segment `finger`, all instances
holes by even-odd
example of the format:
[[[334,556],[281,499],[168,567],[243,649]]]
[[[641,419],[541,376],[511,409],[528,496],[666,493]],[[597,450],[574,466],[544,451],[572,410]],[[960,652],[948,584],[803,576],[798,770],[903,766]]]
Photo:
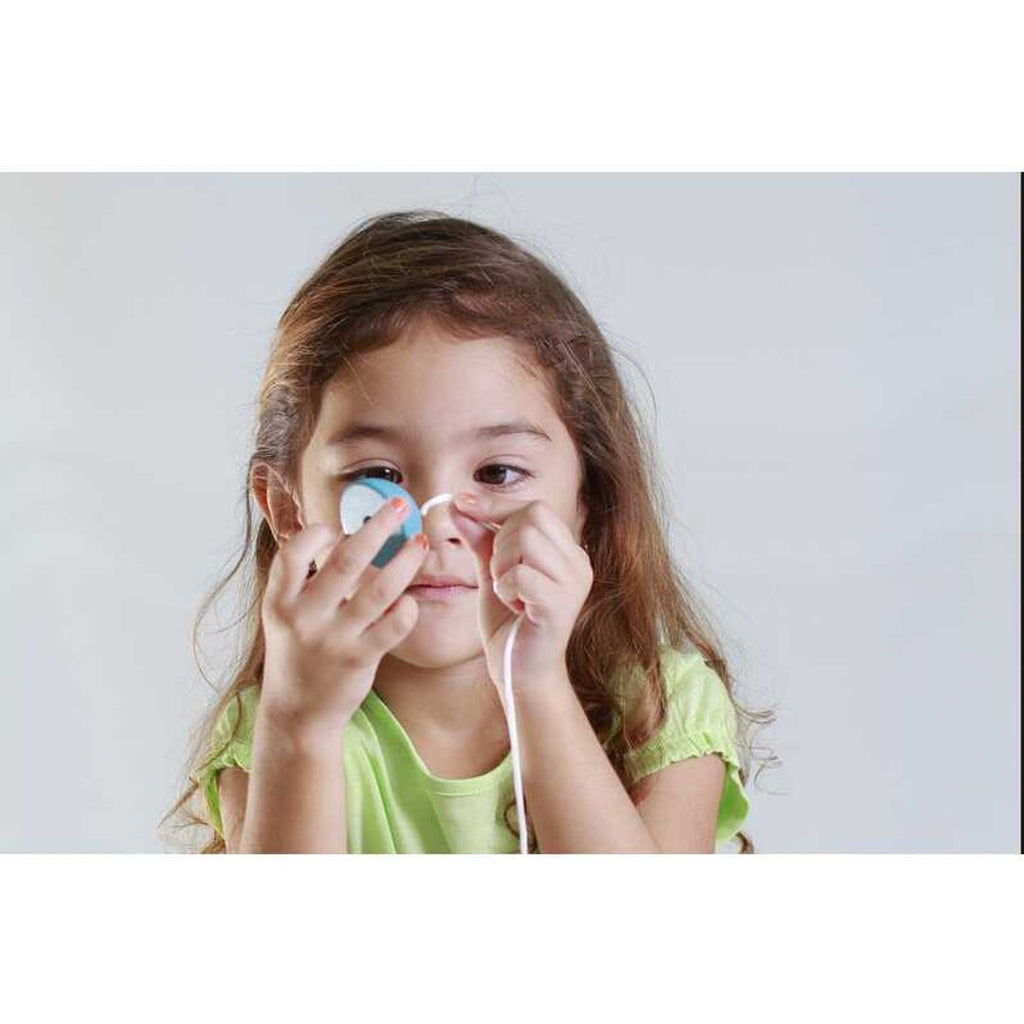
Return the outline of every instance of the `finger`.
[[[495,580],[495,595],[517,614],[525,612],[527,619],[534,624],[540,623],[546,616],[545,609],[552,609],[556,607],[562,588],[549,577],[528,565],[516,565],[503,576]]]
[[[498,578],[520,563],[530,565],[546,574],[553,580],[566,582],[574,578],[578,571],[574,561],[563,547],[561,540],[553,539],[547,531],[535,522],[526,522],[506,536],[500,534],[496,537],[490,569],[493,578]]]
[[[410,634],[418,621],[419,613],[419,605],[415,598],[408,594],[404,594],[387,609],[383,615],[362,634],[362,640],[370,657],[382,657]]]
[[[410,538],[376,578],[367,581],[361,585],[342,610],[348,628],[358,633],[363,633],[374,626],[382,617],[388,615],[405,596],[414,601],[412,595],[404,593],[422,565],[428,550]]]
[[[530,505],[534,499],[523,499],[506,496],[477,494],[471,495],[461,491],[453,496],[454,507],[465,515],[473,519],[492,530],[496,530],[510,515]]]
[[[304,593],[311,601],[332,612],[345,600],[350,598],[360,583],[360,579],[391,534],[395,532],[409,512],[408,508],[401,512],[396,511],[390,502],[385,502],[353,535],[342,534],[319,566],[318,572],[306,585]]]
[[[307,525],[283,542],[274,556],[269,570],[266,591],[271,600],[287,604],[294,600],[299,594],[307,577],[309,564],[317,555],[334,543],[339,531],[324,523],[313,523]]]

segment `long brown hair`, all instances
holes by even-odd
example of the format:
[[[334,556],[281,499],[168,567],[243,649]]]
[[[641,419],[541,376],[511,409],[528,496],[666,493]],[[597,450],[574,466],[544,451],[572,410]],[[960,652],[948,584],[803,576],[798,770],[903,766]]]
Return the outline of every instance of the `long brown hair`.
[[[503,234],[470,221],[427,209],[372,216],[359,223],[300,287],[280,318],[260,390],[254,442],[244,479],[245,534],[236,564],[203,600],[193,621],[192,640],[196,661],[199,624],[215,599],[244,565],[242,643],[227,687],[196,729],[186,790],[160,823],[185,808],[185,827],[202,826],[214,832],[201,853],[225,852],[225,843],[209,822],[185,807],[198,788],[193,776],[217,751],[209,751],[214,722],[246,686],[261,683],[264,647],[260,608],[277,542],[262,515],[253,537],[252,471],[259,465],[272,466],[285,480],[297,482],[299,459],[315,427],[324,387],[352,356],[387,346],[426,318],[461,339],[502,336],[525,343],[533,364],[547,376],[558,413],[575,442],[581,461],[587,516],[581,541],[591,557],[595,580],[566,649],[571,683],[623,786],[634,787],[625,756],[650,738],[665,720],[665,698],[658,664],[661,645],[698,651],[724,682],[737,712],[741,780],[746,784],[750,762],[749,727],[773,722],[774,712],[745,709],[735,699],[732,680],[717,638],[676,565],[666,541],[667,507],[656,456],[617,370],[612,347],[574,292],[546,263]],[[609,682],[639,670],[639,684],[627,700]],[[505,822],[518,838],[514,798],[505,809]],[[740,852],[755,852],[749,837],[739,831]],[[537,847],[527,812],[529,848]],[[642,797],[646,778],[634,794]]]

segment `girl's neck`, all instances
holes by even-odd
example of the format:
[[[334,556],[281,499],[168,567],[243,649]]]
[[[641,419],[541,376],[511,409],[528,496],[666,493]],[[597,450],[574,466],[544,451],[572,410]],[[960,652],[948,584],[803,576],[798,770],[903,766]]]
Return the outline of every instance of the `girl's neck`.
[[[507,723],[496,689],[488,674],[483,654],[467,662],[439,667],[422,667],[400,661],[393,656],[385,656],[378,667],[373,688],[408,734],[459,744],[477,739],[498,738],[507,732]]]

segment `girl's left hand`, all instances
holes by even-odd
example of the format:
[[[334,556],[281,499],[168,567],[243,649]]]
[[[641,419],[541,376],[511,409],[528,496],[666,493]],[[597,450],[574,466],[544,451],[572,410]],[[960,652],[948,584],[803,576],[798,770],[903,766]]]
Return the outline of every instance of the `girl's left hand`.
[[[457,496],[450,506],[451,519],[475,555],[479,590],[478,621],[489,673],[504,706],[503,666],[505,642],[518,615],[525,610],[525,617],[518,630],[512,652],[512,675],[515,695],[566,673],[566,652],[569,639],[594,578],[588,554],[578,545],[567,523],[544,501],[473,495],[478,504],[466,505]],[[480,523],[501,524],[496,533]]]

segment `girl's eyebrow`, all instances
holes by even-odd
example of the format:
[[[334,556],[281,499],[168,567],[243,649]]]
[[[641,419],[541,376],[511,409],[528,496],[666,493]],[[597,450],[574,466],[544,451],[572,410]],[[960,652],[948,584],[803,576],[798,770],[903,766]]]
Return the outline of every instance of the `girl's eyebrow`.
[[[519,435],[531,439],[551,441],[550,436],[538,426],[525,420],[516,420],[475,428],[462,432],[453,439],[455,443],[463,443],[476,439]],[[403,437],[403,431],[399,428],[364,422],[356,422],[343,427],[331,434],[326,442],[327,446],[341,446],[350,445],[365,439],[372,439],[386,441],[398,441]]]

